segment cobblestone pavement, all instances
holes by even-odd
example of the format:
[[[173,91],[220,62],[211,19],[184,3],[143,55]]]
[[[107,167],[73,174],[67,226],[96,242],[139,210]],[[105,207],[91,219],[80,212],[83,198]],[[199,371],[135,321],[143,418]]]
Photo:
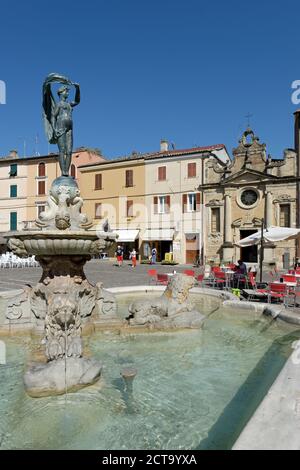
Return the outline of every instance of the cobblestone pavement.
[[[168,273],[173,272],[174,268],[178,272],[182,272],[186,269],[193,269],[197,275],[201,271],[190,265],[180,265],[172,266],[156,264],[157,265],[142,265],[138,264],[136,268],[131,267],[130,261],[124,261],[123,266],[119,268],[114,261],[108,260],[91,260],[85,266],[85,272],[88,279],[91,283],[102,282],[105,288],[111,287],[141,285],[149,285],[149,277],[147,273],[149,269],[155,268],[158,273]],[[29,284],[33,286],[39,281],[42,272],[41,268],[2,268],[0,271],[0,292],[22,288],[25,284]],[[268,281],[270,277],[268,273],[264,273],[263,279]]]

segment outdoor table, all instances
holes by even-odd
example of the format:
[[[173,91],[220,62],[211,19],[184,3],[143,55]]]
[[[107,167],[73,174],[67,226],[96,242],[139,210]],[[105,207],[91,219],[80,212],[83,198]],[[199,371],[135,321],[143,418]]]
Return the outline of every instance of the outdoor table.
[[[229,270],[229,269],[225,271],[225,285],[226,289],[229,289],[231,286],[230,285],[233,278],[233,276],[235,273],[235,271],[231,270]]]

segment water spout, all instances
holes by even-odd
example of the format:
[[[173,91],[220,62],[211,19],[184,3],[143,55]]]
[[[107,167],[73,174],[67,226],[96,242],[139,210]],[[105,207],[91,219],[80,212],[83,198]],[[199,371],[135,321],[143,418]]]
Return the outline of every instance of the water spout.
[[[129,367],[122,369],[120,373],[124,381],[125,385],[125,391],[129,394],[131,394],[133,391],[133,381],[137,373],[137,369]]]

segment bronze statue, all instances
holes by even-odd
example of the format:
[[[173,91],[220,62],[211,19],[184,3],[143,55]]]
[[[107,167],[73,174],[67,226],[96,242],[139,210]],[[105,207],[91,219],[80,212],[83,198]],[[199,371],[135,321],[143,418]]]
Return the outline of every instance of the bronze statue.
[[[72,111],[75,106],[79,104],[80,100],[80,91],[79,84],[71,82],[69,79],[61,75],[55,73],[51,73],[46,78],[43,85],[43,109],[45,129],[49,143],[58,145],[59,151],[59,162],[62,176],[69,176],[69,170],[71,163],[73,144],[73,130]],[[59,101],[56,103],[51,90],[51,83],[56,82],[62,83],[62,86],[58,90]],[[69,93],[69,86],[75,86],[75,100],[71,102],[67,101]]]

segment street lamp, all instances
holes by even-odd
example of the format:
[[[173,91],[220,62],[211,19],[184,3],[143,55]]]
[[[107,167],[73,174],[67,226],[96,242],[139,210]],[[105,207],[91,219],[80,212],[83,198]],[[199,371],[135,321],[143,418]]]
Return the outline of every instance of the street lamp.
[[[262,282],[263,267],[264,253],[264,229],[268,230],[265,224],[265,220],[263,217],[261,220],[261,238],[260,242],[261,246],[260,255],[260,282]]]

